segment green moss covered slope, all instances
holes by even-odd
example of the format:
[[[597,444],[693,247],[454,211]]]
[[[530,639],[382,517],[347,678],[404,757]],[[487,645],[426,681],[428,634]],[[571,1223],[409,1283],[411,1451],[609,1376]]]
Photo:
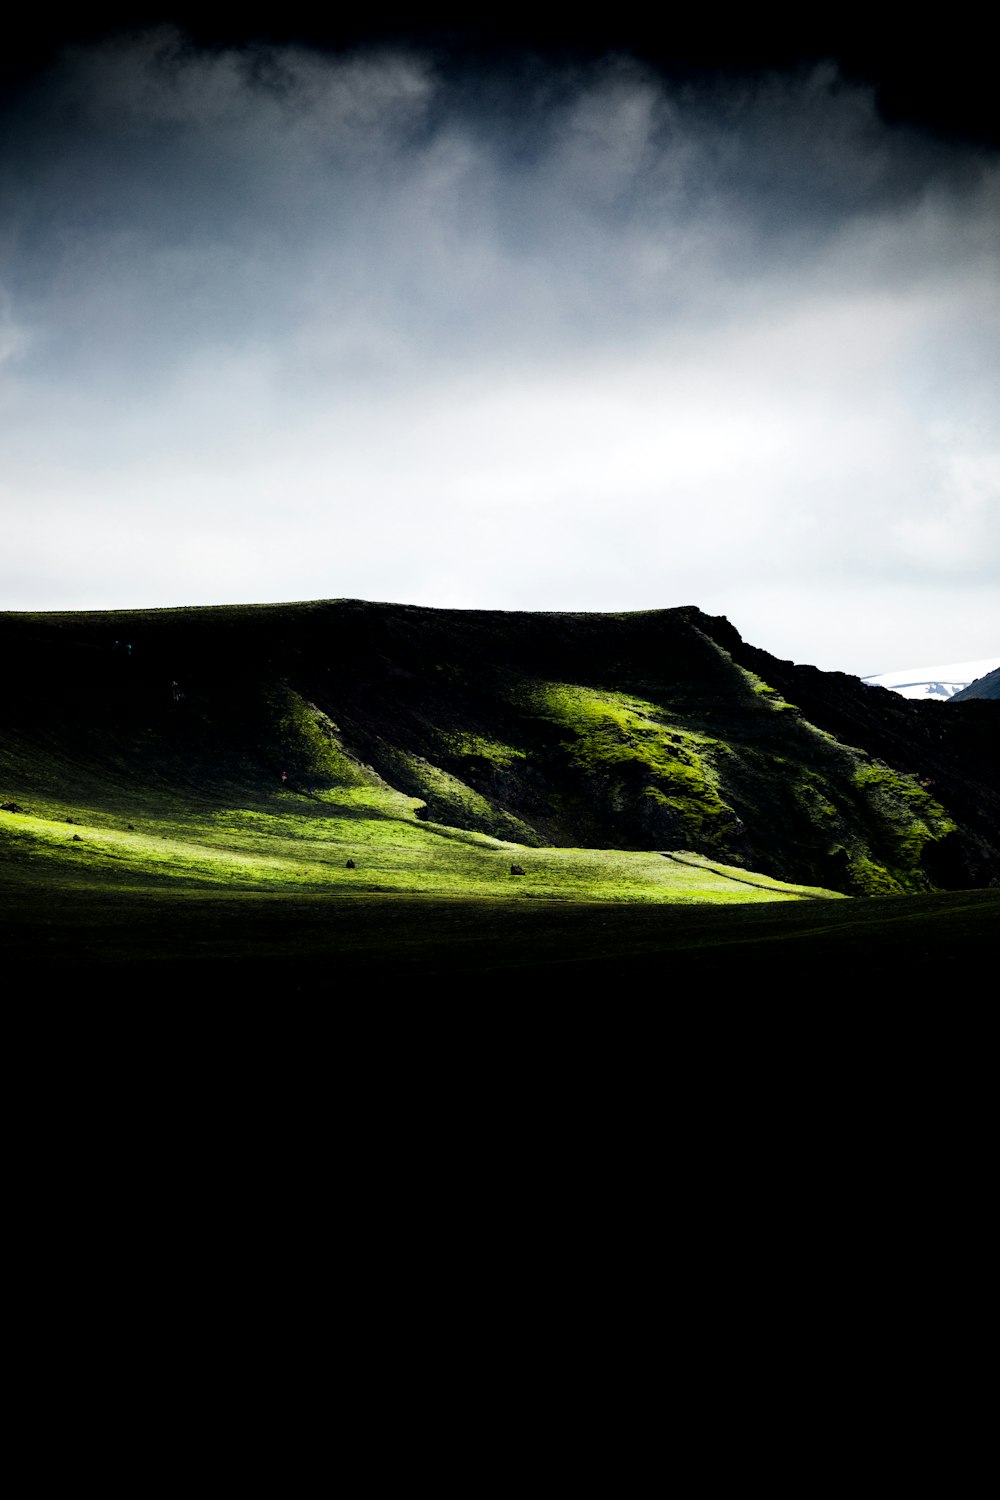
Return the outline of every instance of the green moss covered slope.
[[[270,853],[254,844],[251,860],[280,859],[277,813],[300,820],[291,840],[324,839],[334,850],[318,861],[331,869],[347,847],[340,825],[404,832],[410,848],[463,848],[467,881],[473,851],[546,850],[545,859],[567,859],[557,851],[619,851],[622,858],[673,850],[782,882],[855,894],[889,894],[1000,880],[997,796],[993,704],[918,705],[813,669],[795,668],[747,647],[729,624],[690,608],[621,615],[510,614],[329,601],[309,604],[97,614],[0,616],[0,646],[6,666],[4,731],[0,741],[0,800],[27,806],[45,823],[77,805],[125,819],[130,802],[147,810],[160,799],[183,844],[181,806],[202,826],[222,809],[272,819]],[[914,708],[946,715],[930,727]],[[663,885],[655,864],[638,881]],[[621,891],[635,891],[631,874],[618,872]],[[125,847],[106,855],[128,861]],[[509,889],[509,868],[496,876]]]

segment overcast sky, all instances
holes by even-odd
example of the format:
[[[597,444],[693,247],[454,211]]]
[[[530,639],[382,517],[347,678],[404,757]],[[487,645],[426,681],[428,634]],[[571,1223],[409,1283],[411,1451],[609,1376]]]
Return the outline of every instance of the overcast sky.
[[[19,95],[0,149],[0,609],[75,609],[347,597],[469,608],[628,610],[691,604],[730,618],[746,639],[778,655],[858,673],[997,654],[1000,642],[1000,156],[879,117],[873,92],[826,63],[742,81],[672,83],[622,54],[575,63],[525,61],[463,73],[421,47],[367,48],[334,56],[299,47],[197,51],[172,29],[66,50]]]

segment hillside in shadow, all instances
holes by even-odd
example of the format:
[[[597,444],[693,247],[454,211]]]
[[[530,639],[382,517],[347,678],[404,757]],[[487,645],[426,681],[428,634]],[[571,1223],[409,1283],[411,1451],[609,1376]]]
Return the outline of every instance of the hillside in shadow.
[[[691,607],[629,614],[565,614],[459,611],[339,600],[300,604],[98,613],[0,616],[4,672],[0,799],[31,796],[57,775],[64,786],[169,788],[180,795],[261,793],[276,786],[386,785],[423,802],[422,817],[529,845],[687,850],[786,880],[858,894],[889,894],[1000,883],[1000,784],[996,752],[1000,707],[995,701],[913,702],[850,677],[784,662],[746,644],[729,622]]]

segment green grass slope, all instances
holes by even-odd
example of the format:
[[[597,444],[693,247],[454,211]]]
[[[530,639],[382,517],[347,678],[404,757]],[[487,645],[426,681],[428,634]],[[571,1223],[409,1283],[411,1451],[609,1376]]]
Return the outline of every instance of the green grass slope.
[[[432,890],[661,900],[674,876],[651,850],[689,851],[707,863],[794,886],[872,895],[924,891],[1000,879],[996,771],[981,752],[996,724],[939,744],[912,705],[890,694],[847,701],[838,674],[809,674],[747,648],[730,625],[689,608],[622,615],[515,614],[330,601],[308,604],[35,616],[0,615],[4,715],[0,749],[0,801],[26,806],[38,823],[4,835],[40,857],[61,817],[78,815],[92,830],[92,848],[74,847],[78,867],[100,859],[124,872],[185,870],[206,881],[229,849],[229,880],[277,885],[345,881],[346,858],[356,857],[355,882],[394,891]],[[994,704],[946,705],[953,716]],[[892,717],[898,704],[911,714],[905,726]]]
[[[40,897],[56,901],[63,890],[88,886],[121,892],[162,887],[195,895],[213,890],[334,894],[413,893],[509,900],[599,900],[609,902],[748,902],[816,898],[827,894],[713,863],[692,852],[666,856],[651,851],[526,847],[472,830],[459,829],[417,818],[418,801],[383,784],[349,785],[310,793],[277,787],[266,793],[146,788],[142,785],[86,786],[72,764],[51,758],[44,765],[48,786],[29,802],[10,799],[0,813],[0,852],[8,878],[34,884]],[[33,762],[36,779],[43,768]]]

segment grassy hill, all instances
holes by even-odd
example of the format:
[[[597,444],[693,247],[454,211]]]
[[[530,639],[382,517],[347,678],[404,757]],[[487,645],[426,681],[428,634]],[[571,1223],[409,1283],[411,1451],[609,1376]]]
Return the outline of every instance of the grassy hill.
[[[123,815],[153,793],[177,807],[276,807],[279,793],[297,795],[296,817],[372,825],[406,816],[411,844],[420,822],[527,847],[690,850],[710,860],[796,884],[872,895],[984,883],[1000,875],[1000,805],[993,763],[997,714],[992,704],[913,704],[845,677],[781,663],[744,644],[729,624],[689,608],[618,616],[467,612],[336,601],[312,604],[38,616],[0,615],[5,711],[0,781],[1,798],[57,813],[68,805]]]
[[[302,966],[513,969],[611,964],[690,960],[747,963],[810,946],[870,954],[913,946],[900,902],[841,903],[841,894],[903,897],[925,929],[977,942],[998,902],[934,896],[935,890],[1000,880],[994,704],[916,705],[848,678],[778,662],[744,643],[728,623],[688,609],[622,615],[506,614],[333,601],[309,604],[103,613],[0,616],[4,711],[0,750],[0,874],[7,952],[63,962],[182,964],[224,958],[266,973],[295,950]]]

